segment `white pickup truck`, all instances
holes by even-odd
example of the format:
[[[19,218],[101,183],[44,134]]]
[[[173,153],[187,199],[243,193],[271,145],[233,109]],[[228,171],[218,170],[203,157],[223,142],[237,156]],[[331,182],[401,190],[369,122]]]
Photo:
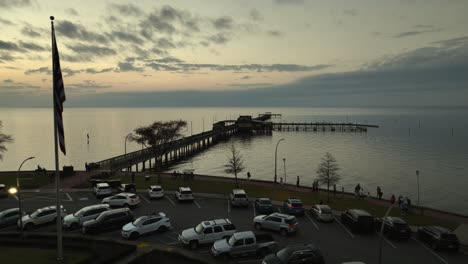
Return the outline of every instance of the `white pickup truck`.
[[[220,257],[224,259],[227,259],[231,257],[237,257],[249,255],[256,254],[260,256],[265,256],[270,253],[275,251],[278,247],[278,243],[274,241],[273,237],[269,234],[254,234],[252,231],[236,232],[229,238],[216,241],[213,245],[211,250],[213,257]]]

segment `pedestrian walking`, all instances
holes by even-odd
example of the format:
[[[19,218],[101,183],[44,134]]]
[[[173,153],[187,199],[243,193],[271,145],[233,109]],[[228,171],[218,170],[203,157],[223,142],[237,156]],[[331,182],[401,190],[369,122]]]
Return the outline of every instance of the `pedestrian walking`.
[[[296,187],[299,188],[300,184],[300,180],[299,176],[297,176]]]
[[[251,177],[251,176],[250,172],[247,172],[247,180],[249,181]]]
[[[356,196],[359,198],[361,187],[359,183],[356,185],[356,186],[354,191]]]
[[[390,203],[393,204],[395,203],[396,199],[394,194],[393,193],[390,199]]]
[[[412,208],[411,207],[411,201],[408,197],[404,198],[406,199],[407,209],[408,212],[411,212]]]
[[[399,195],[398,200],[398,205],[401,210],[401,206],[403,201],[403,196],[401,195]]]
[[[334,184],[333,187],[333,196],[336,197],[336,184]]]
[[[89,171],[89,167],[86,161],[85,165],[85,169],[87,173]]]
[[[379,199],[381,199],[383,195],[383,193],[380,186],[377,186],[377,195]]]
[[[283,185],[283,179],[284,178],[280,177],[280,185]]]

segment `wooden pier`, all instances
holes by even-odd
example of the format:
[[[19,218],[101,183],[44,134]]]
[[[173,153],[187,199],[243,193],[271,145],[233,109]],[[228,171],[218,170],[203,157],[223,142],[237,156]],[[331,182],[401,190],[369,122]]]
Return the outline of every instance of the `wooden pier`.
[[[367,128],[377,128],[378,126],[365,124],[343,123],[297,123],[285,122],[275,123],[270,121],[271,117],[278,114],[267,113],[256,118],[249,116],[241,116],[236,120],[226,120],[215,123],[212,130],[187,137],[156,146],[136,151],[97,162],[90,163],[90,170],[113,171],[123,170],[134,171],[144,171],[147,169],[155,169],[159,170],[169,165],[169,164],[188,157],[201,151],[215,144],[221,140],[226,140],[231,136],[238,133],[252,133],[252,131],[271,133],[273,131],[300,131],[323,132],[367,132]]]

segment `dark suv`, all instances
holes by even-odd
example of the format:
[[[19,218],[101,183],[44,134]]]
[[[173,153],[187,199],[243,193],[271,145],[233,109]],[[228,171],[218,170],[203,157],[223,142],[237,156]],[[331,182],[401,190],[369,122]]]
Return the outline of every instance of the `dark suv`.
[[[305,215],[305,209],[300,199],[291,198],[283,202],[283,213],[289,214],[292,215],[301,215],[301,216]]]
[[[369,213],[363,210],[355,209],[351,209],[346,211],[341,214],[341,222],[345,225],[346,225],[354,232],[368,233],[373,231],[374,229],[374,217]]]
[[[126,184],[121,184],[118,188],[119,191],[122,192],[128,192],[135,193],[136,191],[136,185],[133,183],[130,183]]]
[[[411,230],[407,223],[402,219],[397,217],[388,217],[384,218],[376,218],[375,221],[375,227],[378,232],[380,232],[382,224],[383,221],[384,225],[384,231],[383,229],[384,234],[393,239],[399,239],[408,240],[411,236]]]
[[[459,247],[459,241],[456,235],[454,234],[448,229],[438,226],[425,226],[418,228],[418,238],[423,241],[431,245],[434,250],[437,250],[443,248],[455,251],[458,251]]]
[[[105,231],[120,229],[126,224],[133,221],[134,217],[130,209],[126,208],[121,208],[119,209],[109,210],[101,213],[95,220],[90,220],[83,223],[82,233],[86,234],[94,234]]]
[[[295,245],[289,246],[279,251],[275,254],[268,255],[264,258],[262,263],[269,264],[292,264],[296,263],[319,264],[325,264],[324,259],[322,254],[319,249],[315,246],[310,244],[306,244],[302,245]]]

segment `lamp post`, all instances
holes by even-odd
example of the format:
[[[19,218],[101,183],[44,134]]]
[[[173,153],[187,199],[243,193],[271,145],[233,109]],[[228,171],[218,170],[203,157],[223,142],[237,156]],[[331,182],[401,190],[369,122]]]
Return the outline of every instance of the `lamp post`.
[[[276,145],[275,152],[275,168],[274,183],[277,183],[277,151],[279,143],[285,139],[283,138],[282,138],[279,140],[278,141]]]
[[[23,227],[22,216],[23,218],[22,209],[21,198],[20,193],[20,189],[19,176],[22,165],[27,161],[36,158],[34,157],[28,157],[30,158],[26,158],[20,165],[17,174],[17,189],[18,205],[20,217],[20,227],[21,237],[23,237]]]
[[[284,183],[287,184],[287,180],[286,179],[287,179],[286,172],[286,158],[283,158],[284,175],[285,179],[285,180]]]
[[[127,149],[126,145],[128,138],[129,137],[133,134],[129,133],[128,133],[125,138],[124,145],[124,152],[125,156],[127,153]],[[126,166],[125,173],[125,179],[127,176],[128,166],[127,168]]]
[[[420,192],[419,177],[420,171],[418,170],[416,170],[417,182],[417,204],[420,209]]]

